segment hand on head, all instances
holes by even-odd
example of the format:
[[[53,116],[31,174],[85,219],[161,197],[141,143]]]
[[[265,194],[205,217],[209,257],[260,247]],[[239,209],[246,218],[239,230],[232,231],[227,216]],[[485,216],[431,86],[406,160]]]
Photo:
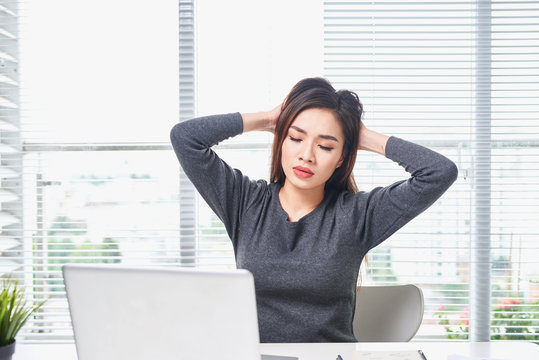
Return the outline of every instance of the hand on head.
[[[266,130],[267,131],[274,133],[275,131],[275,127],[281,113],[282,105],[283,104],[280,104],[267,113],[268,117],[268,126]]]

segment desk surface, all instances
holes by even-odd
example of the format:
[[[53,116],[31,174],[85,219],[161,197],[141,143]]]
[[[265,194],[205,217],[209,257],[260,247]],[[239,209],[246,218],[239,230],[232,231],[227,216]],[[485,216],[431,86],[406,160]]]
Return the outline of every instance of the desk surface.
[[[482,343],[460,342],[410,342],[408,343],[327,343],[305,344],[261,344],[261,352],[265,354],[295,356],[303,360],[335,360],[338,354],[345,360],[360,360],[359,352],[374,350],[382,351],[395,350],[423,350],[428,360],[447,360],[449,356],[454,354],[467,357],[474,360],[485,359],[528,360],[539,360],[539,346],[532,343],[514,342],[488,342]],[[17,344],[16,352],[12,360],[76,360],[76,353],[74,345],[63,345],[47,344],[43,345],[31,344]]]

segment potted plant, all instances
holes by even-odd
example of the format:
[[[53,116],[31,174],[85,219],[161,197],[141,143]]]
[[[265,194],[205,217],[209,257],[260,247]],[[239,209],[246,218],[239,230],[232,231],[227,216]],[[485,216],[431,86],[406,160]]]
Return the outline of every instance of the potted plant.
[[[33,314],[46,302],[44,301],[38,304],[28,304],[24,298],[24,288],[15,281],[4,280],[2,290],[0,294],[0,360],[11,360],[13,354],[15,350],[15,338],[18,332],[30,317]]]

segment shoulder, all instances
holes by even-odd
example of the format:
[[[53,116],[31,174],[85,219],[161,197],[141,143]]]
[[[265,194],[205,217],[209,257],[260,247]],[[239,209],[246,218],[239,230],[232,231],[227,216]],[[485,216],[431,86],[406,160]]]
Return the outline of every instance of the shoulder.
[[[262,206],[267,203],[267,200],[271,198],[274,192],[274,188],[273,184],[269,183],[265,180],[261,179],[250,179],[246,176],[242,176],[242,181],[244,182],[243,191],[244,196],[246,204],[246,209],[253,207],[257,207]]]
[[[358,203],[364,202],[369,196],[369,192],[361,191],[356,192],[358,193],[351,192],[347,190],[331,190],[331,195],[335,202],[338,206],[344,209],[348,209],[353,206],[354,206]]]
[[[334,192],[333,196],[336,209],[342,214],[352,216],[357,216],[368,211],[369,207],[376,203],[377,199],[384,190],[384,187],[376,187],[369,191],[359,191],[355,193],[348,191],[342,191]]]

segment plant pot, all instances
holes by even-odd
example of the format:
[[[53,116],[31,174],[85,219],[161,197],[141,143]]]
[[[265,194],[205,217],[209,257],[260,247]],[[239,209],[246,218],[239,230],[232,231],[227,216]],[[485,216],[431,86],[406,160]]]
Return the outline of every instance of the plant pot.
[[[13,352],[14,354],[15,350],[16,341],[13,341],[13,342],[7,345],[0,347],[0,360],[11,360],[12,358]]]

